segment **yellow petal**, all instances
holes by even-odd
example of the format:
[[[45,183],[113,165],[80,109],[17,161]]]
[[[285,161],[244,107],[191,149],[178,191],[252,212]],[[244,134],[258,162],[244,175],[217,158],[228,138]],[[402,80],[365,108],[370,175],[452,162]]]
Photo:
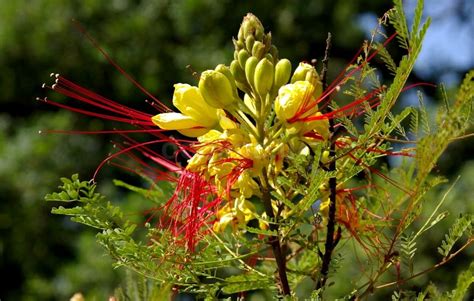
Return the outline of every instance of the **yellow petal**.
[[[241,197],[238,204],[238,208],[237,212],[243,215],[242,216],[241,218],[243,218],[242,223],[246,223],[251,220],[255,218],[255,215],[256,209],[253,203]]]
[[[219,120],[218,115],[218,110],[208,105],[204,100],[198,88],[187,84],[178,83],[174,85],[175,89],[173,96],[173,104],[184,114],[190,117],[199,122],[203,125],[210,128],[214,126]]]
[[[220,139],[221,139],[222,132],[215,130],[210,130],[210,131],[206,133],[206,134],[198,138],[198,141],[202,143],[212,142],[217,140]],[[201,153],[201,148],[200,151]]]
[[[221,217],[219,221],[215,223],[214,222],[213,228],[214,232],[218,233],[224,231],[226,227],[227,227],[229,223],[233,222],[234,218],[234,216],[232,213],[228,213]]]
[[[163,129],[167,130],[171,130],[188,129],[196,127],[203,127],[202,123],[199,123],[190,117],[179,113],[172,112],[170,113],[163,113],[153,116],[152,119],[153,123]]]
[[[209,128],[193,128],[191,129],[187,129],[177,130],[177,131],[186,136],[191,137],[197,137],[201,136],[205,134],[209,131]]]
[[[256,105],[255,104],[255,100],[252,98],[247,94],[245,94],[244,97],[244,102],[248,109],[255,115],[257,115]]]
[[[304,103],[309,101],[314,91],[314,86],[310,83],[306,81],[298,81],[293,84],[288,84],[283,86],[279,89],[278,96],[275,103],[275,111],[279,119],[284,122],[293,117],[301,107]]]
[[[237,128],[237,124],[226,116],[223,110],[219,110],[222,111],[218,114],[220,114],[219,125],[220,125],[222,129],[226,130],[230,129],[234,129]]]

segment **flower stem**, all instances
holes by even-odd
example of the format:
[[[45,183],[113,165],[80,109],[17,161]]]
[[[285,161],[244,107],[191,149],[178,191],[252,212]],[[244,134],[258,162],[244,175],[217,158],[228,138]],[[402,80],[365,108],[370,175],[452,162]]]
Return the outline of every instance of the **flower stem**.
[[[267,175],[266,170],[263,170],[261,177],[262,184],[262,200],[264,204],[266,214],[267,214],[271,221],[269,226],[271,231],[275,231],[277,233],[276,236],[269,236],[269,244],[271,245],[274,257],[276,261],[282,293],[289,296],[291,292],[288,281],[286,270],[286,259],[284,255],[280,244],[278,223],[275,217],[272,206],[271,201],[270,187]]]

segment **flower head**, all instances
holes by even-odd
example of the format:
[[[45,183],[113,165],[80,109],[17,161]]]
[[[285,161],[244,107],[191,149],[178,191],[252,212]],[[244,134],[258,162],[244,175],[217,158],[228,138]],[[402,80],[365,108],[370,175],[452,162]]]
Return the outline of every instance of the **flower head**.
[[[203,135],[213,128],[218,126],[220,118],[224,113],[224,112],[208,105],[204,100],[198,88],[185,84],[175,84],[175,90],[173,96],[173,103],[175,106],[181,113],[169,112],[158,114],[152,117],[152,122],[164,130],[177,130],[184,135],[192,137],[195,137]]]

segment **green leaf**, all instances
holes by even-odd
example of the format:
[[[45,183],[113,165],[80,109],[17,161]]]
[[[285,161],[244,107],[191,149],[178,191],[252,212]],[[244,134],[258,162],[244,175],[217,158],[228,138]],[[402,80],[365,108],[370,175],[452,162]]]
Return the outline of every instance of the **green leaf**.
[[[438,252],[445,257],[447,257],[454,246],[454,245],[463,235],[472,231],[474,218],[474,214],[466,214],[462,215],[457,219],[449,230],[448,234],[445,235],[445,239],[443,240],[441,245],[438,249]]]
[[[264,278],[261,276],[254,274],[243,274],[241,275],[232,276],[225,278],[226,284],[223,286],[222,291],[227,294],[232,294],[252,290],[267,288],[273,284],[268,278]]]

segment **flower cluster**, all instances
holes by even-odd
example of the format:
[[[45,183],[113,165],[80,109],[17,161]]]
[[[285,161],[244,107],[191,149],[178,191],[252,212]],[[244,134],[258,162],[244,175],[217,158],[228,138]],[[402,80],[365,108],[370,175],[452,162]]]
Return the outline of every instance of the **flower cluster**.
[[[229,65],[219,64],[214,69],[202,72],[197,86],[180,83],[175,84],[172,102],[177,112],[173,111],[148,92],[120,67],[99,47],[106,59],[152,100],[151,104],[161,113],[153,115],[129,108],[85,88],[57,74],[52,74],[56,83],[46,87],[93,108],[85,109],[60,103],[46,98],[40,100],[64,109],[95,117],[133,125],[140,129],[90,132],[52,131],[84,134],[97,133],[116,133],[125,138],[125,143],[115,143],[120,150],[106,158],[98,167],[93,178],[104,164],[127,154],[137,166],[130,166],[123,160],[111,163],[129,171],[150,177],[156,181],[164,180],[175,183],[175,192],[165,205],[159,209],[159,227],[170,229],[175,236],[185,241],[187,248],[193,250],[201,235],[212,229],[217,233],[229,230],[236,234],[248,228],[249,221],[263,229],[273,228],[280,218],[288,218],[295,213],[281,198],[296,204],[308,192],[280,185],[278,178],[292,178],[292,159],[298,156],[319,158],[318,166],[325,170],[334,159],[330,158],[331,145],[341,155],[338,159],[355,164],[362,164],[355,151],[389,154],[376,145],[365,148],[352,148],[352,138],[343,136],[331,137],[330,120],[345,116],[349,117],[361,115],[368,107],[373,108],[380,103],[379,94],[382,89],[376,89],[339,108],[327,109],[335,93],[356,72],[362,69],[362,64],[344,70],[324,91],[320,76],[313,65],[302,62],[292,72],[292,63],[287,59],[279,59],[277,49],[271,42],[271,33],[266,33],[260,21],[252,13],[244,17],[235,44],[234,58]],[[353,229],[357,216],[344,209],[352,206],[350,190],[346,190],[338,183],[338,201],[342,204],[336,218],[342,222],[344,216],[351,216],[345,223]],[[153,150],[153,145],[171,141],[187,158],[186,166]],[[311,201],[320,205],[318,210],[324,220],[328,217],[329,195],[327,183],[323,183],[319,188],[318,199]],[[129,133],[151,133],[156,139],[140,142],[130,138]],[[166,131],[176,131],[192,139],[176,139],[167,135]],[[161,167],[155,169],[145,161],[150,159]],[[306,204],[299,216],[310,208]],[[292,181],[302,181],[299,174]],[[307,190],[311,183],[302,183]],[[338,168],[333,170],[342,176]],[[335,130],[341,123],[333,125]],[[366,60],[373,58],[374,52]],[[394,34],[385,43],[393,39]]]
[[[229,66],[221,64],[214,69],[205,71],[201,74],[198,87],[182,84],[176,84],[172,102],[179,111],[162,113],[153,117],[152,121],[162,129],[175,130],[186,136],[197,137],[198,143],[193,145],[194,154],[189,160],[186,169],[200,175],[215,186],[219,195],[227,203],[218,211],[214,231],[222,231],[230,224],[233,229],[242,228],[252,219],[259,219],[263,228],[266,224],[264,220],[265,214],[259,215],[253,200],[262,198],[262,188],[268,178],[269,185],[275,185],[275,178],[282,172],[284,158],[290,153],[306,153],[312,145],[323,142],[329,138],[328,121],[319,111],[317,103],[322,93],[322,85],[317,71],[312,65],[301,62],[293,73],[290,61],[286,59],[279,59],[277,49],[271,42],[271,33],[265,33],[262,24],[254,15],[248,14],[244,19],[235,43],[234,59]],[[316,118],[312,121],[304,121],[308,118]]]

